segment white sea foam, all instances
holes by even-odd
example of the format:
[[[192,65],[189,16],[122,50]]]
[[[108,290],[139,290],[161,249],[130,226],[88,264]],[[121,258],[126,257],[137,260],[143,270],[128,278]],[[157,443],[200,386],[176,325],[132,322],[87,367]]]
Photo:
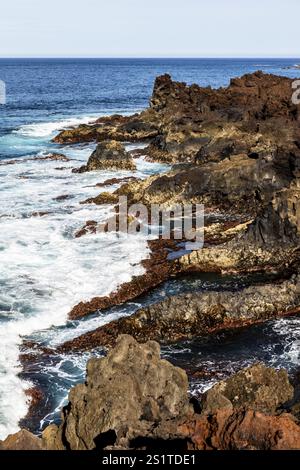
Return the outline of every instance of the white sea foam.
[[[300,319],[297,315],[297,317],[279,319],[275,321],[272,327],[273,331],[277,334],[279,338],[282,337],[282,343],[284,346],[283,351],[280,357],[280,361],[284,367],[289,369],[291,367],[300,365]],[[274,360],[278,360],[278,356],[274,356]]]
[[[59,121],[38,123],[21,126],[15,133],[27,137],[41,138],[50,136],[54,133],[62,129],[67,128],[81,124],[87,124],[92,122],[97,118],[94,116],[85,116],[85,117],[65,119]]]
[[[0,263],[1,267],[0,312],[0,439],[18,430],[18,422],[27,413],[28,403],[24,392],[30,385],[17,377],[20,370],[19,357],[19,348],[22,342],[22,337],[66,323],[68,313],[78,302],[91,299],[95,296],[107,295],[119,285],[144,272],[140,261],[148,255],[148,246],[142,235],[122,236],[117,237],[113,234],[90,235],[77,239],[72,236],[87,220],[106,220],[110,208],[93,205],[82,205],[78,203],[87,197],[99,194],[100,190],[92,186],[108,178],[126,176],[129,172],[95,172],[73,175],[69,169],[56,171],[57,162],[47,161],[25,161],[17,165],[4,166],[0,171],[1,201]],[[73,337],[93,328],[95,323],[91,319],[71,331],[69,337]],[[149,173],[151,167],[140,158],[137,162],[138,170],[135,174],[140,177]],[[73,198],[58,202],[54,198],[63,194],[70,194]],[[32,212],[43,211],[50,212],[42,217],[31,217]],[[53,344],[64,340],[59,334],[53,338]],[[113,318],[107,318],[102,321],[108,321]]]

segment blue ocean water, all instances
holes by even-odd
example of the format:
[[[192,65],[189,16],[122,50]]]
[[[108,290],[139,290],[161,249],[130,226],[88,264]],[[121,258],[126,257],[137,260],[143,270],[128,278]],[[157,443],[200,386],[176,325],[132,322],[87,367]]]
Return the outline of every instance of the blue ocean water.
[[[41,359],[32,364],[25,380],[18,375],[21,370],[19,354],[23,339],[31,339],[44,345],[53,347],[120,316],[129,314],[139,305],[133,304],[77,322],[68,322],[67,313],[79,302],[100,295],[106,295],[144,269],[138,264],[148,253],[147,243],[143,236],[116,239],[111,235],[89,235],[76,240],[74,233],[88,220],[106,220],[110,209],[89,205],[82,206],[79,202],[100,192],[94,185],[114,176],[127,176],[128,172],[98,172],[73,175],[71,168],[82,165],[94,149],[94,145],[59,146],[51,141],[60,129],[104,115],[116,113],[129,114],[145,108],[151,95],[154,79],[158,74],[169,73],[173,79],[213,87],[227,86],[231,78],[260,69],[265,72],[300,78],[300,69],[292,68],[300,59],[59,59],[0,59],[0,79],[5,81],[7,89],[7,104],[0,107],[0,309],[0,439],[18,429],[19,420],[25,416],[28,406],[25,390],[35,385],[42,388],[47,396],[44,423],[56,418],[58,409],[65,401],[69,387],[83,378],[87,355],[70,355],[57,358],[50,363]],[[212,368],[222,360],[225,370],[233,364],[232,354],[236,356],[235,367],[260,358],[278,365],[298,364],[299,358],[300,326],[296,319],[271,323],[260,337],[259,350],[242,355],[243,336],[224,342],[223,349],[214,345],[218,353],[207,350],[207,345],[185,346],[166,351],[167,356],[195,357]],[[166,170],[165,166],[146,162],[142,157],[137,160],[136,176],[144,178],[148,175]],[[28,160],[28,157],[44,156],[51,152],[60,152],[72,159],[68,162]],[[183,290],[184,284],[166,284],[152,299]],[[188,288],[199,290],[211,287],[218,281],[199,279],[193,288],[188,281]],[[16,159],[17,163],[8,166],[8,162]],[[103,188],[111,192],[117,187]],[[67,196],[64,200],[55,198],[62,195]]]

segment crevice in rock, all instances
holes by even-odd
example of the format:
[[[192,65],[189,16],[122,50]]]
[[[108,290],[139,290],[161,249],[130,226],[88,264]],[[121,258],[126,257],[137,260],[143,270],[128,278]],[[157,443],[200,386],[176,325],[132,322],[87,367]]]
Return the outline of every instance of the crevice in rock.
[[[115,430],[109,430],[105,432],[98,435],[94,440],[95,446],[96,446],[96,450],[102,450],[106,448],[108,446],[113,446],[117,440],[117,436]]]

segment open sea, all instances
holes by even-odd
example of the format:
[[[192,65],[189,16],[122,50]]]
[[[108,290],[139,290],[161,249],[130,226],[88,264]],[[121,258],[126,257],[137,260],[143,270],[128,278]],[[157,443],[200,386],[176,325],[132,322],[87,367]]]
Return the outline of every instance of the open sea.
[[[28,412],[28,397],[25,392],[35,386],[41,389],[44,397],[41,403],[40,420],[35,423],[33,430],[38,433],[47,423],[58,420],[60,407],[66,403],[69,388],[84,379],[86,361],[91,354],[71,354],[54,358],[50,361],[42,358],[31,366],[22,377],[19,356],[23,340],[32,340],[44,346],[52,347],[124,315],[129,315],[140,306],[180,292],[218,288],[239,288],[248,283],[248,279],[223,279],[211,276],[169,281],[144,298],[79,321],[68,321],[67,314],[78,302],[109,294],[122,283],[143,272],[140,261],[148,255],[147,241],[142,234],[116,238],[114,234],[90,235],[77,239],[73,235],[88,220],[106,220],[110,209],[91,205],[80,205],[80,201],[99,194],[102,190],[93,186],[111,177],[120,177],[132,174],[142,178],[168,170],[168,166],[146,162],[142,156],[137,161],[137,171],[133,173],[108,171],[74,174],[70,170],[84,163],[95,148],[95,144],[60,146],[52,143],[52,139],[61,129],[81,123],[87,123],[100,116],[117,113],[131,114],[147,107],[155,76],[169,72],[173,79],[206,86],[218,87],[228,85],[230,78],[259,70],[300,79],[300,69],[293,68],[300,60],[294,59],[0,59],[0,79],[7,84],[7,104],[0,107],[0,374],[0,439],[18,430],[20,421]],[[274,321],[236,332],[184,343],[163,349],[164,356],[180,366],[203,367],[215,371],[215,378],[191,380],[191,393],[200,393],[218,379],[248,364],[262,360],[277,367],[283,366],[295,373],[300,366],[300,319],[296,317]],[[71,158],[69,162],[33,159],[45,156],[51,152],[59,152]],[[117,186],[102,189],[113,191]]]

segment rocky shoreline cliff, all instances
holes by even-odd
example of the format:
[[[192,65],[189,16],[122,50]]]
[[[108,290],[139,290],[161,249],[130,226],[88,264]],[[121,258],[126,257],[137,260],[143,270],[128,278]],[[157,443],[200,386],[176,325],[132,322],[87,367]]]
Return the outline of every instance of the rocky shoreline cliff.
[[[135,298],[168,277],[191,273],[275,273],[279,282],[252,287],[237,294],[201,294],[174,299],[142,311],[127,319],[121,319],[88,336],[87,343],[95,341],[96,345],[110,343],[106,336],[116,337],[121,333],[129,333],[144,340],[148,337],[161,341],[172,341],[218,329],[248,324],[277,316],[295,314],[299,309],[298,291],[299,247],[299,169],[300,153],[299,108],[292,103],[292,80],[256,72],[231,81],[229,88],[213,89],[175,82],[167,75],[157,77],[149,107],[137,116],[100,118],[97,122],[61,132],[54,140],[59,143],[98,141],[98,169],[103,168],[103,158],[107,162],[107,139],[126,142],[148,142],[148,147],[144,151],[146,158],[170,162],[174,164],[168,173],[143,180],[126,182],[113,193],[101,193],[95,198],[82,202],[89,204],[115,204],[121,195],[127,195],[129,204],[142,203],[149,207],[152,202],[170,208],[173,204],[200,203],[205,204],[205,244],[203,249],[179,256],[173,261],[159,256],[159,269],[164,275],[149,276],[149,269],[145,275],[133,281],[106,299],[97,298],[88,303],[78,305],[70,313],[70,319],[79,318],[100,309]],[[119,156],[114,152],[114,165],[124,163],[124,150],[119,146]],[[97,231],[97,222],[84,228],[82,234]],[[94,153],[91,157],[93,171],[97,169]],[[78,347],[81,339],[76,339],[71,347]],[[156,247],[153,243],[152,252],[155,259]],[[82,171],[90,171],[90,162]],[[210,214],[218,213],[218,217],[210,219]],[[163,248],[161,239],[160,252]]]
[[[79,172],[133,168],[138,151],[127,152],[121,143],[136,142],[148,145],[143,151],[147,159],[171,164],[170,172],[142,180],[126,180],[114,193],[100,192],[98,196],[85,200],[81,204],[116,205],[120,195],[127,195],[129,204],[142,203],[148,206],[154,202],[168,208],[175,204],[196,203],[205,204],[205,244],[203,249],[182,254],[179,249],[180,241],[152,240],[149,244],[152,251],[151,257],[144,261],[145,273],[120,287],[107,297],[98,297],[76,305],[69,314],[70,320],[78,319],[137,298],[168,279],[192,273],[232,274],[259,273],[266,279],[236,291],[195,293],[171,297],[141,309],[130,316],[116,320],[61,345],[55,349],[34,352],[49,356],[68,351],[91,351],[97,347],[122,349],[128,360],[125,346],[143,355],[145,350],[135,340],[143,343],[150,339],[165,344],[265,321],[276,317],[295,315],[300,312],[299,256],[299,167],[300,157],[299,108],[292,103],[292,83],[290,79],[256,72],[231,81],[229,87],[216,90],[175,82],[167,75],[157,77],[149,108],[139,114],[127,117],[116,115],[99,119],[93,123],[62,131],[54,140],[57,145],[97,141],[97,148],[85,166],[73,170]],[[215,398],[220,406],[200,404],[201,409],[210,409],[209,414],[195,412],[187,397],[187,381],[182,372],[172,370],[168,383],[171,388],[182,381],[179,402],[164,406],[169,392],[164,389],[160,393],[165,416],[160,416],[159,404],[147,405],[131,425],[123,409],[122,431],[113,424],[101,427],[106,420],[113,422],[116,418],[105,412],[99,419],[97,432],[90,436],[72,435],[80,419],[82,397],[89,393],[90,364],[86,384],[70,394],[70,403],[76,403],[74,415],[70,404],[63,412],[63,424],[58,428],[50,427],[38,445],[64,448],[89,448],[111,446],[131,449],[132,442],[145,443],[170,439],[179,440],[192,449],[266,448],[270,449],[299,447],[299,429],[294,417],[278,411],[282,405],[292,399],[292,391],[286,380],[279,383],[277,392],[289,391],[274,407],[252,405],[259,397],[260,380],[264,381],[264,371],[254,369],[256,383],[251,404],[241,402],[237,408],[227,396]],[[84,236],[99,229],[97,221],[88,221],[75,236]],[[117,352],[110,352],[108,358],[102,360],[100,377],[110,360]],[[157,345],[146,346],[159,364]],[[22,361],[25,367],[29,359],[25,343]],[[153,428],[155,413],[159,415],[160,426]],[[138,396],[134,404],[143,403],[143,396]],[[124,333],[131,336],[122,340],[117,339]],[[178,252],[178,256],[169,257],[170,252]],[[165,428],[166,423],[172,422],[172,428]],[[140,419],[144,412],[148,419]]]

